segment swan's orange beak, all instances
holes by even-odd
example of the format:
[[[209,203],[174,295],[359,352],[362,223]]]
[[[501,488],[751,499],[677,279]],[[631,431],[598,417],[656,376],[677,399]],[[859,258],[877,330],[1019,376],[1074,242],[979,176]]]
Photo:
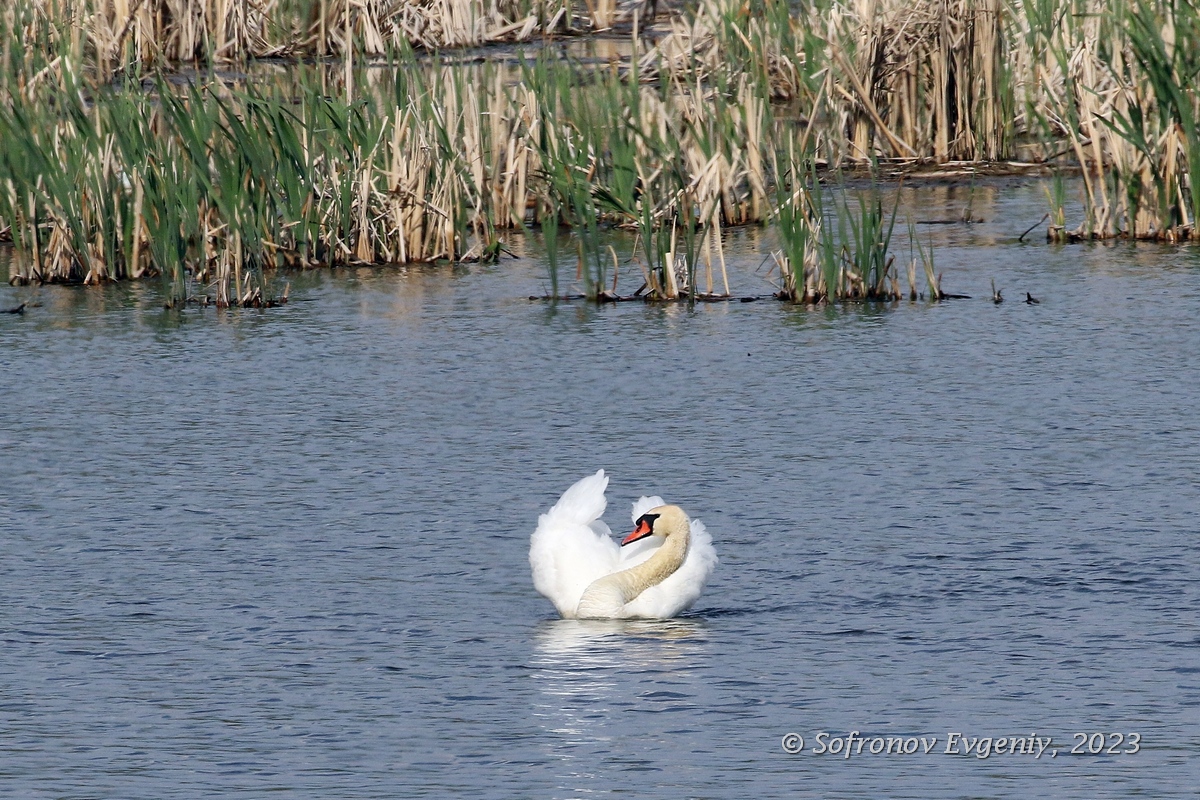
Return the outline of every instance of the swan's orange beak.
[[[621,543],[622,546],[632,543],[652,534],[652,529],[650,524],[644,517],[638,521],[637,526],[634,531],[623,539]]]

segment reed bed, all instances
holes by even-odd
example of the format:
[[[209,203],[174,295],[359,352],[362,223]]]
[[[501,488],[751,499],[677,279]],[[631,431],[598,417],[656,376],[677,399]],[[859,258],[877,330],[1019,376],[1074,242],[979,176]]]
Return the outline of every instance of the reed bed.
[[[242,63],[250,59],[286,56],[320,57],[383,56],[408,47],[434,49],[526,40],[536,36],[607,28],[622,16],[612,0],[590,0],[585,4],[561,0],[17,0],[6,14],[22,20],[25,41],[71,40],[99,76],[106,80],[118,72],[139,73],[186,64],[212,65]]]
[[[1121,237],[1176,241],[1196,238],[1195,220],[1200,207],[1200,142],[1197,138],[1200,98],[1194,88],[1200,72],[1200,14],[1193,0],[1170,3],[1135,0],[1115,6],[1093,0],[1069,4],[1062,0],[1026,1],[1026,35],[1032,60],[1023,68],[1030,78],[1025,87],[1027,116],[1050,137],[1057,134],[1067,140],[1061,151],[1070,153],[1083,169],[1085,219],[1074,229],[1067,229],[1061,191],[1051,192],[1051,240],[1067,241]]]
[[[658,64],[674,73],[697,70],[706,76],[750,74],[767,85],[773,101],[795,101],[802,114],[817,117],[815,149],[830,163],[895,159],[904,161],[997,160],[1011,157],[1014,143],[1012,77],[1007,67],[1008,45],[1005,29],[1011,25],[1009,8],[999,0],[974,0],[906,2],[899,0],[850,0],[846,2],[813,2],[794,7],[784,0],[765,0],[736,4],[718,0],[702,0],[693,16],[672,22],[672,31],[642,58],[644,74]]]
[[[771,0],[735,6],[715,0],[702,0],[693,18],[673,22],[672,32],[643,58],[645,72],[653,61],[674,72],[701,71],[705,76],[749,74],[768,85],[771,99],[794,101],[799,116],[813,121],[811,149],[818,160],[832,166],[853,162],[1002,162],[1020,158],[1055,161],[1065,155],[1083,172],[1085,218],[1076,228],[1067,229],[1061,205],[1053,205],[1048,238],[1059,240],[1124,237],[1178,241],[1194,238],[1200,191],[1194,178],[1200,165],[1200,144],[1197,140],[1200,94],[1193,89],[1200,72],[1200,15],[1195,0],[1131,0],[1117,4],[1096,0],[965,0],[917,3],[882,0],[807,3],[797,8]]]
[[[218,305],[269,303],[263,275],[281,265],[369,263],[497,258],[500,232],[536,224],[549,234],[553,283],[557,285],[556,232],[564,224],[576,233],[575,279],[593,299],[609,296],[610,255],[600,248],[600,225],[629,225],[642,233],[647,298],[666,299],[727,292],[720,226],[764,221],[768,210],[763,149],[772,122],[754,83],[717,87],[675,79],[656,87],[619,72],[590,73],[546,57],[525,64],[516,81],[496,67],[447,67],[406,59],[387,70],[388,86],[361,87],[357,94],[311,72],[286,92],[208,79],[177,84],[160,77],[150,93],[130,85],[88,83],[78,65],[78,45],[60,42],[61,54],[40,67],[45,80],[23,81],[28,64],[11,69],[0,113],[0,219],[9,220],[19,255],[16,282],[97,282],[156,273],[168,276],[176,302],[186,302],[197,286],[211,286]]]
[[[263,302],[263,272],[279,266],[495,258],[499,232],[536,224],[551,232],[565,223],[578,233],[577,275],[590,297],[601,297],[608,280],[609,255],[600,250],[598,225],[615,224],[640,228],[650,256],[644,265],[651,296],[672,299],[696,289],[695,266],[703,250],[707,266],[701,291],[713,293],[721,264],[719,226],[761,221],[766,214],[762,102],[719,102],[701,85],[667,93],[616,77],[590,76],[543,61],[526,65],[522,81],[508,82],[497,68],[462,69],[408,64],[395,70],[389,97],[377,92],[350,103],[312,79],[284,94],[247,86],[236,90],[218,81],[177,86],[160,78],[153,93],[108,86],[86,95],[69,70],[34,92],[14,92],[0,109],[0,219],[10,220],[23,281],[97,282],[157,272],[169,276],[176,298],[186,300],[188,281],[213,285],[220,304]]]
[[[587,3],[589,25],[612,25],[622,13],[629,20],[632,57],[609,68],[583,69],[545,51],[512,70],[500,65],[449,66],[413,55],[412,45],[467,44],[575,25],[570,5],[443,2],[436,24],[420,14],[436,4],[374,0],[172,0],[24,0],[0,14],[0,228],[8,229],[18,252],[16,282],[99,282],[160,273],[170,284],[173,301],[252,305],[275,303],[266,278],[275,267],[499,258],[508,232],[540,226],[550,258],[551,296],[558,296],[564,272],[593,300],[617,300],[616,255],[602,244],[605,225],[636,229],[642,298],[667,301],[729,295],[720,231],[730,225],[774,224],[779,232],[779,296],[797,302],[904,297],[890,250],[896,220],[876,195],[827,203],[822,184],[842,164],[1009,159],[1021,148],[1046,155],[1067,154],[1084,167],[1086,220],[1068,232],[1060,183],[1053,184],[1051,238],[1121,237],[1191,239],[1198,202],[1197,94],[1190,90],[1200,69],[1200,18],[1191,2],[1136,1],[1111,7],[1094,0],[1029,0],[1005,6],[995,0],[814,2],[795,9],[780,0],[705,0],[643,37],[638,4]],[[296,66],[293,86],[266,86],[197,72],[182,80],[149,67],[301,52],[344,54],[333,70]],[[386,53],[387,66],[356,73],[354,59]],[[926,258],[929,297],[942,297]],[[908,266],[909,297],[916,296],[915,261]]]

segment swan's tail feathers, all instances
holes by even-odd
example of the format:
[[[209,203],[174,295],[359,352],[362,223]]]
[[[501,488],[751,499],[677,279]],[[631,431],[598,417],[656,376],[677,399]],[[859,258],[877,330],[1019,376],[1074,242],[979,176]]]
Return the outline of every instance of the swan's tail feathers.
[[[651,509],[665,504],[664,500],[658,496],[653,496],[649,497],[643,496],[633,503],[631,519],[636,523],[640,517]]]
[[[603,493],[609,480],[601,469],[595,475],[582,479],[565,492],[555,506],[539,517],[538,526],[531,537],[530,560],[534,585],[538,592],[550,599],[564,618],[574,618],[579,601],[588,585],[598,578],[612,571],[619,557],[619,546],[608,534],[608,528],[599,518],[607,504]]]
[[[594,474],[578,481],[563,493],[560,499],[547,513],[550,517],[583,525],[587,525],[603,515],[607,504],[605,493],[609,480],[602,468]]]

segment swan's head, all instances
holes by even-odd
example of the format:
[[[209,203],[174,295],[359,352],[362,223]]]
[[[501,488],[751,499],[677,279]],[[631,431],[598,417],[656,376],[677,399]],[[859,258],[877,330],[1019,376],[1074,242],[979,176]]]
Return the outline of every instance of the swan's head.
[[[671,505],[664,505],[651,509],[636,520],[634,531],[621,541],[622,546],[638,541],[646,537],[656,535],[669,537],[673,534],[688,530],[689,526],[688,518],[685,512],[677,506]]]

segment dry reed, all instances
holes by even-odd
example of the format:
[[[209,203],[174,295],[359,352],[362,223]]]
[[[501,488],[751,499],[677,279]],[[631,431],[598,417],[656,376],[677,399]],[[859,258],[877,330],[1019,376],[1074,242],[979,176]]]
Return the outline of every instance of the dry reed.
[[[482,45],[491,42],[528,40],[536,34],[545,35],[578,28],[604,29],[621,17],[611,0],[589,2],[584,16],[573,14],[570,0],[17,0],[14,12],[30,11],[36,19],[54,29],[57,36],[77,39],[96,72],[105,80],[119,70],[136,73],[188,64],[220,64],[274,56],[380,56],[409,47],[433,49]]]

